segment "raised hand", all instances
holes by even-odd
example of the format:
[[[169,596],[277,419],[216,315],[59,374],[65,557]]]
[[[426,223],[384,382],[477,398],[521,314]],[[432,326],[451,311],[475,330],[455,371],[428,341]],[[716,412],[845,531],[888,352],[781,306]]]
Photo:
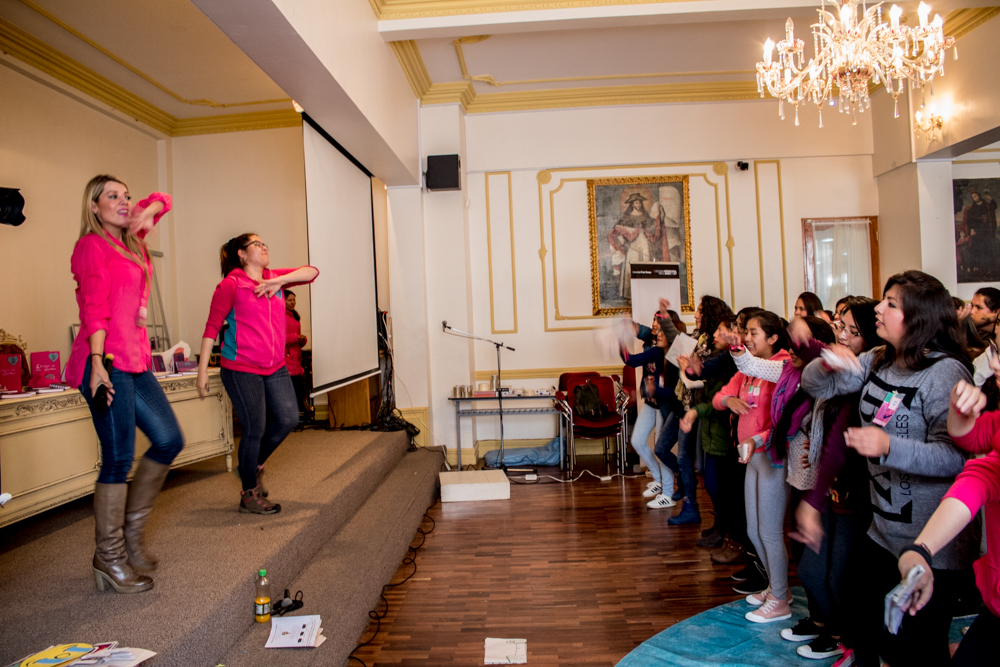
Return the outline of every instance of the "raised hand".
[[[961,379],[955,386],[951,393],[951,404],[962,417],[973,420],[977,419],[986,406],[987,398],[981,389]]]

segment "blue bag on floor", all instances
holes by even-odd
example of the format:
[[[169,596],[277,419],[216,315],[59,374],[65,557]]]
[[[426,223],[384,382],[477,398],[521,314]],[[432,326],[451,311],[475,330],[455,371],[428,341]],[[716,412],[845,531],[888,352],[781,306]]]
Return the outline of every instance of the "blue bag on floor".
[[[504,463],[508,466],[554,466],[560,464],[560,440],[558,436],[545,445],[539,447],[527,448],[504,449]],[[484,457],[485,464],[490,467],[498,466],[500,450],[487,451]]]

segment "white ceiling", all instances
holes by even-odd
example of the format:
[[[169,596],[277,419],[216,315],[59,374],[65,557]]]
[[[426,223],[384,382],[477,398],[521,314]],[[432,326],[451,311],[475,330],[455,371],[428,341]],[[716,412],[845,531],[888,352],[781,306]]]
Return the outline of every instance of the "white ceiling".
[[[36,38],[177,118],[185,118],[291,108],[290,101],[255,104],[244,103],[289,98],[278,86],[189,0],[0,0],[0,16]],[[121,63],[125,63],[188,102],[178,100]],[[230,106],[220,107],[189,103],[196,100],[208,100]],[[80,37],[58,24],[63,23]],[[94,44],[111,54],[102,53]]]

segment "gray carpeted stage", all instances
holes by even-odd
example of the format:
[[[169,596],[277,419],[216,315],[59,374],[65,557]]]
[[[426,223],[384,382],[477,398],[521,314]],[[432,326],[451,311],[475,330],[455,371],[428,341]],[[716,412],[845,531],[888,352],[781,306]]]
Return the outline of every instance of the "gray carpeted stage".
[[[148,665],[165,666],[343,665],[369,620],[367,614],[401,562],[425,511],[437,496],[441,453],[422,450],[408,453],[406,432],[391,433],[306,431],[292,434],[267,463],[266,486],[283,511],[270,517],[238,513],[239,478],[226,471],[222,457],[171,471],[149,522],[149,546],[160,560],[153,591],[131,595],[96,592],[91,566],[94,524],[89,497],[0,530],[0,666],[54,644],[116,640],[125,645],[149,649],[159,653]],[[264,650],[270,624],[255,624],[252,613],[255,574],[265,567],[272,582],[272,598],[278,598],[285,588],[304,591],[305,608],[296,614],[321,614],[327,643],[317,649]]]

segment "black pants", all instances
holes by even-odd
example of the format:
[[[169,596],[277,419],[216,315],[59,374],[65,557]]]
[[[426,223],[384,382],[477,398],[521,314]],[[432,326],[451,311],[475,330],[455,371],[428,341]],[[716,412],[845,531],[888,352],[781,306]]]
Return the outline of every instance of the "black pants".
[[[884,599],[886,594],[900,582],[898,559],[868,537],[855,548],[850,561],[850,574],[848,586],[852,593],[842,606],[846,627],[855,651],[856,664],[860,667],[880,667],[879,655],[894,667],[899,666],[941,667],[949,665],[950,659],[948,636],[956,599],[964,578],[971,576],[971,570],[955,571],[934,569],[934,594],[926,606],[915,616],[905,615],[898,635],[892,636],[884,627]]]
[[[312,419],[312,408],[309,402],[309,388],[307,385],[305,373],[297,375],[292,375],[291,378],[295,392],[296,398],[299,408],[299,412],[305,415],[307,419]]]
[[[718,494],[717,519],[724,534],[753,553],[753,547],[748,537],[744,488],[745,484],[746,466],[739,463],[736,449],[734,446],[726,456],[714,456],[718,481]]]
[[[997,647],[997,639],[1000,635],[1000,619],[984,607],[960,643],[952,662],[952,667],[994,667],[1000,660],[1000,652]]]
[[[262,465],[284,439],[298,424],[298,411],[296,407],[294,388],[285,366],[268,376],[222,368],[222,380],[243,429],[238,451],[239,467],[243,490],[253,489],[256,485],[258,465]]]

